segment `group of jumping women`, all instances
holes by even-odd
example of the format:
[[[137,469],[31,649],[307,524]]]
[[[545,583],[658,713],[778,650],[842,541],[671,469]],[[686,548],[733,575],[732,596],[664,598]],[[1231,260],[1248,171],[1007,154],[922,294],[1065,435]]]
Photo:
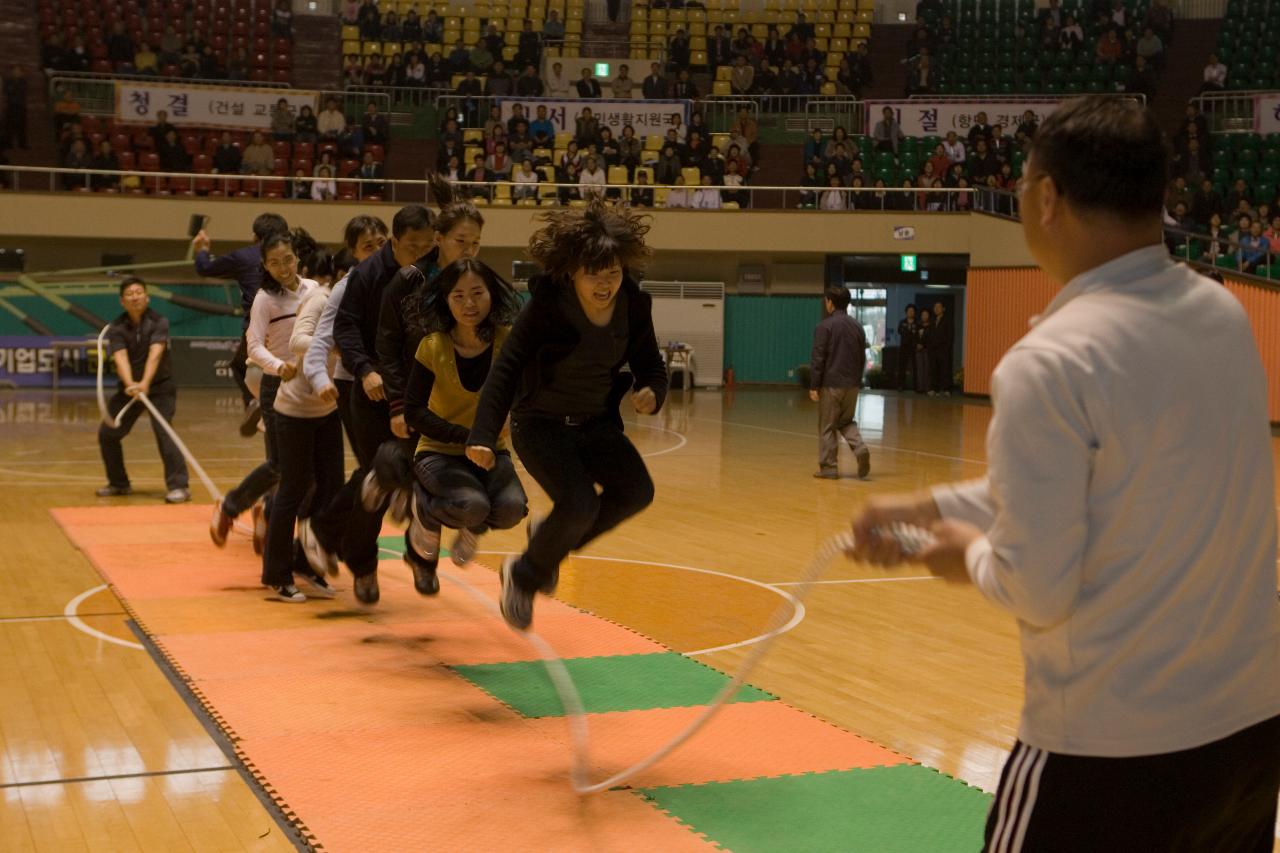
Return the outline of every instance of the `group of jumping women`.
[[[263,215],[254,226],[261,257],[261,287],[253,298],[246,337],[249,360],[263,371],[258,399],[266,441],[266,461],[215,505],[209,533],[222,547],[238,515],[252,511],[264,583],[283,602],[305,602],[299,580],[313,597],[334,598],[329,582],[344,562],[354,577],[354,595],[367,606],[378,602],[378,540],[385,513],[407,526],[404,557],[420,595],[436,595],[443,528],[455,530],[448,554],[458,566],[471,560],[485,531],[516,527],[528,514],[526,494],[512,459],[511,448],[554,505],[547,516],[530,521],[527,549],[502,564],[500,609],[508,624],[523,630],[532,622],[534,594],[554,592],[562,560],[651,503],[655,489],[641,456],[625,436],[619,409],[629,391],[635,412],[654,415],[664,402],[668,380],[653,328],[650,299],[633,276],[649,254],[643,217],[601,201],[543,213],[528,254],[543,270],[529,281],[527,301],[479,257],[485,218],[469,200],[455,198],[447,182],[432,181],[438,210],[411,204],[397,211],[389,231],[379,218],[359,215],[347,224],[343,249],[333,256],[279,217]],[[344,430],[358,465],[344,478]]]

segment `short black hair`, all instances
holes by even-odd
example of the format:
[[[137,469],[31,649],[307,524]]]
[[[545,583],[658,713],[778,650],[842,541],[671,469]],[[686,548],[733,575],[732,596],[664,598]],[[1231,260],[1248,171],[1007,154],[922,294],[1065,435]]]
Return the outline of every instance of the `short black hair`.
[[[431,228],[433,220],[430,210],[422,204],[411,204],[403,207],[394,216],[392,226],[392,236],[398,240],[408,231],[424,230]]]
[[[123,279],[119,286],[119,293],[121,297],[130,286],[137,284],[142,286],[146,291],[147,287],[146,283],[141,277],[134,275],[130,275]]]
[[[1067,101],[1047,117],[1030,142],[1028,159],[1032,161],[1033,171],[1049,177],[1068,202],[1082,210],[1125,216],[1155,216],[1162,210],[1168,178],[1170,157],[1168,143],[1151,111],[1131,100],[1104,96],[1088,96]]]
[[[349,249],[354,249],[364,235],[370,232],[385,236],[387,232],[387,226],[379,217],[368,215],[357,215],[348,222],[344,230],[344,243]]]
[[[824,290],[824,298],[832,302],[836,310],[842,312],[846,311],[851,300],[849,289],[841,285],[832,284],[827,286]]]
[[[277,213],[264,213],[255,218],[252,228],[255,239],[258,243],[264,242],[266,238],[276,233],[287,232],[289,228],[285,219]]]

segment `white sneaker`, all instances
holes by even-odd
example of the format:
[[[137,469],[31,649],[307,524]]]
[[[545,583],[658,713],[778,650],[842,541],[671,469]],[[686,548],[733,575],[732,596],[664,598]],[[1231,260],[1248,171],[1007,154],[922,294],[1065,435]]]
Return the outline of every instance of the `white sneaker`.
[[[514,629],[525,632],[531,624],[533,612],[533,593],[524,591],[518,588],[511,578],[511,571],[517,557],[512,554],[504,560],[501,571],[501,589],[499,603],[500,612],[507,624]]]
[[[312,597],[324,599],[334,599],[336,595],[335,591],[328,584],[321,575],[313,570],[310,574],[303,572],[295,572],[295,575],[301,579],[311,590],[310,594]]]
[[[479,536],[469,530],[458,531],[450,547],[451,557],[456,566],[463,567],[474,558],[478,544]]]
[[[387,494],[379,482],[375,472],[370,471],[366,476],[362,484],[360,492],[360,498],[363,508],[369,512],[376,512]]]
[[[322,547],[312,529],[309,518],[300,520],[297,527],[297,538],[310,567],[319,575],[327,574],[335,577],[339,571],[339,564],[336,556]]]
[[[403,525],[410,521],[410,506],[411,494],[408,489],[397,489],[392,492],[388,510],[390,517],[394,523]]]

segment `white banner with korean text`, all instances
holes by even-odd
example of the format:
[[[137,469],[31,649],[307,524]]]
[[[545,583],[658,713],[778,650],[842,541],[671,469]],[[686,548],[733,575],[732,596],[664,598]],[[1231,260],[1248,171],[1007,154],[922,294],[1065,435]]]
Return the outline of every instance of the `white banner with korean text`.
[[[1254,133],[1271,133],[1280,132],[1280,92],[1272,92],[1254,95]]]
[[[1061,100],[1024,100],[974,99],[970,101],[938,101],[920,100],[866,101],[866,127],[869,134],[882,119],[885,106],[893,109],[903,132],[907,137],[944,136],[952,130],[963,138],[975,122],[976,115],[985,111],[989,125],[1002,124],[1010,137],[1028,109],[1035,114],[1037,123],[1041,122],[1060,105]]]
[[[691,102],[687,100],[595,99],[563,99],[500,97],[495,99],[501,110],[501,117],[504,123],[515,115],[514,107],[519,104],[531,126],[538,117],[538,107],[545,107],[547,120],[551,122],[556,132],[573,132],[576,127],[576,120],[585,108],[591,109],[601,128],[609,127],[615,138],[621,137],[623,126],[631,125],[639,138],[653,135],[662,136],[675,124],[676,116],[687,128],[691,110]]]
[[[281,98],[286,100],[295,117],[302,106],[317,108],[319,92],[289,89],[244,88],[209,86],[181,83],[150,83],[143,81],[116,81],[115,118],[118,123],[156,124],[160,112],[166,113],[167,121],[175,126],[223,128],[239,130],[270,129],[272,117],[271,112]]]

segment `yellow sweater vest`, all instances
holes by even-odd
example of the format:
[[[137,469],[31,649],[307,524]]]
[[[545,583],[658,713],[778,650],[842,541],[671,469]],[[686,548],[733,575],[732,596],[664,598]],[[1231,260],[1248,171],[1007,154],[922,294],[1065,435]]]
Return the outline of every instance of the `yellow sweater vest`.
[[[428,405],[429,411],[446,421],[470,428],[474,422],[480,393],[468,391],[462,384],[458,371],[454,343],[447,332],[436,332],[422,338],[415,355],[417,361],[432,372],[435,377]],[[417,453],[430,452],[454,455],[464,455],[464,445],[445,443],[421,435],[417,447]],[[496,329],[492,349],[491,364],[495,363],[511,328],[502,326]],[[507,450],[506,439],[499,439],[497,450]]]

